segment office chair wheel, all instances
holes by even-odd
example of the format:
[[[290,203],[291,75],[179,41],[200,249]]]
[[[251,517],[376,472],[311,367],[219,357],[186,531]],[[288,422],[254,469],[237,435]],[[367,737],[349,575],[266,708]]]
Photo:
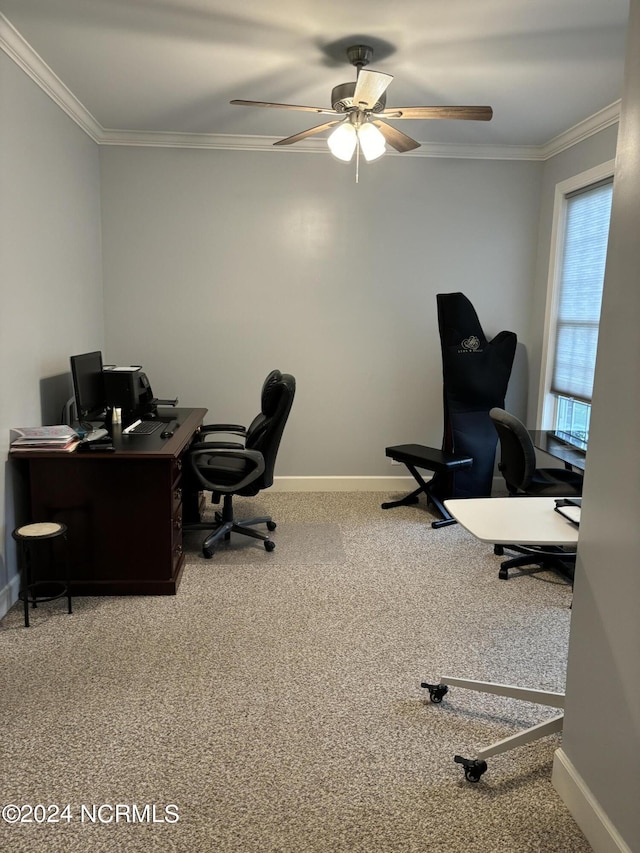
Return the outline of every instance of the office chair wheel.
[[[203,556],[207,559],[211,559],[213,557],[214,551],[213,549],[207,548],[203,548],[202,551]]]
[[[504,555],[504,547],[501,545],[496,545],[498,544],[494,545],[494,554],[500,556]]]
[[[498,575],[499,579],[507,580],[509,578],[508,569],[506,568],[500,567]]]
[[[275,530],[277,526],[276,522],[272,521],[268,521],[266,525],[268,530],[270,531],[274,531]]]
[[[264,546],[266,551],[268,552],[272,552],[275,548],[275,543],[271,540],[268,539],[264,541]]]
[[[429,690],[430,697],[430,701],[435,704],[439,704],[442,702],[442,698],[448,693],[448,686],[443,684],[433,685],[425,682],[421,683],[421,687]]]
[[[484,760],[472,759],[467,759],[455,754],[454,759],[455,762],[463,765],[465,777],[469,782],[477,783],[480,779],[487,769],[487,764]]]

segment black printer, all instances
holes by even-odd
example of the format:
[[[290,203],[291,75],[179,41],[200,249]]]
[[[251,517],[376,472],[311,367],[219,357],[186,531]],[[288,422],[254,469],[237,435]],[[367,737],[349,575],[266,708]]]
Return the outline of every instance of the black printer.
[[[138,365],[127,367],[104,367],[103,372],[106,403],[108,408],[121,408],[121,421],[125,426],[136,420],[157,416],[157,401],[153,394],[150,383],[146,375]]]

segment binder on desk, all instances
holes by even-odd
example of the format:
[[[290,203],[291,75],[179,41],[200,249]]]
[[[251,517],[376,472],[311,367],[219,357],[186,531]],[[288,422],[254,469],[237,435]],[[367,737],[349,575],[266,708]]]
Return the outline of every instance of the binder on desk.
[[[555,511],[562,515],[577,526],[579,526],[580,520],[582,498],[569,498],[556,501]]]
[[[75,449],[80,439],[77,432],[67,425],[55,425],[51,426],[10,428],[10,450],[43,450],[70,451]]]

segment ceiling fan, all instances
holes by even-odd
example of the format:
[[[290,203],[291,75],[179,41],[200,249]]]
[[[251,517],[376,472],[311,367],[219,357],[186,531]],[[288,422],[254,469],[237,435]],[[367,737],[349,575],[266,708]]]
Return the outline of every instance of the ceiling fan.
[[[366,45],[353,45],[346,49],[349,61],[357,70],[357,80],[341,84],[333,88],[331,98],[332,108],[326,108],[245,100],[231,100],[232,105],[267,107],[309,112],[336,117],[331,120],[275,142],[276,146],[289,145],[335,127],[327,141],[330,149],[335,156],[345,161],[350,161],[355,150],[357,158],[361,149],[366,161],[375,160],[385,152],[385,142],[401,154],[420,147],[420,143],[391,125],[385,120],[415,119],[445,119],[487,121],[492,118],[493,112],[490,106],[434,106],[386,107],[386,90],[393,79],[392,75],[377,71],[364,69],[372,59],[373,49]]]

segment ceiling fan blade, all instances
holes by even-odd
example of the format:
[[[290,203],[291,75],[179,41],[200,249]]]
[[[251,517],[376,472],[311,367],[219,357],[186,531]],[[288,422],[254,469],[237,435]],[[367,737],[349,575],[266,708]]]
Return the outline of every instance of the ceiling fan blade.
[[[339,114],[335,110],[328,108],[322,108],[307,106],[285,104],[236,99],[230,101],[230,104],[235,105],[253,106],[262,107],[277,108],[317,113],[322,114],[335,115]]]
[[[340,119],[328,122],[318,126],[313,127],[294,135],[273,143],[275,145],[287,145],[295,143],[307,137],[321,132],[340,123],[345,119],[341,118]]]
[[[467,120],[490,121],[494,112],[490,106],[415,106],[413,107],[388,107],[379,114],[387,118],[400,119],[428,119]]]
[[[420,147],[420,143],[383,121],[376,120],[372,122],[379,128],[385,139],[385,141],[399,152],[403,153]]]
[[[353,98],[354,105],[362,109],[373,109],[374,107],[393,79],[393,76],[385,73],[365,69],[361,69],[358,76],[354,93]]]

